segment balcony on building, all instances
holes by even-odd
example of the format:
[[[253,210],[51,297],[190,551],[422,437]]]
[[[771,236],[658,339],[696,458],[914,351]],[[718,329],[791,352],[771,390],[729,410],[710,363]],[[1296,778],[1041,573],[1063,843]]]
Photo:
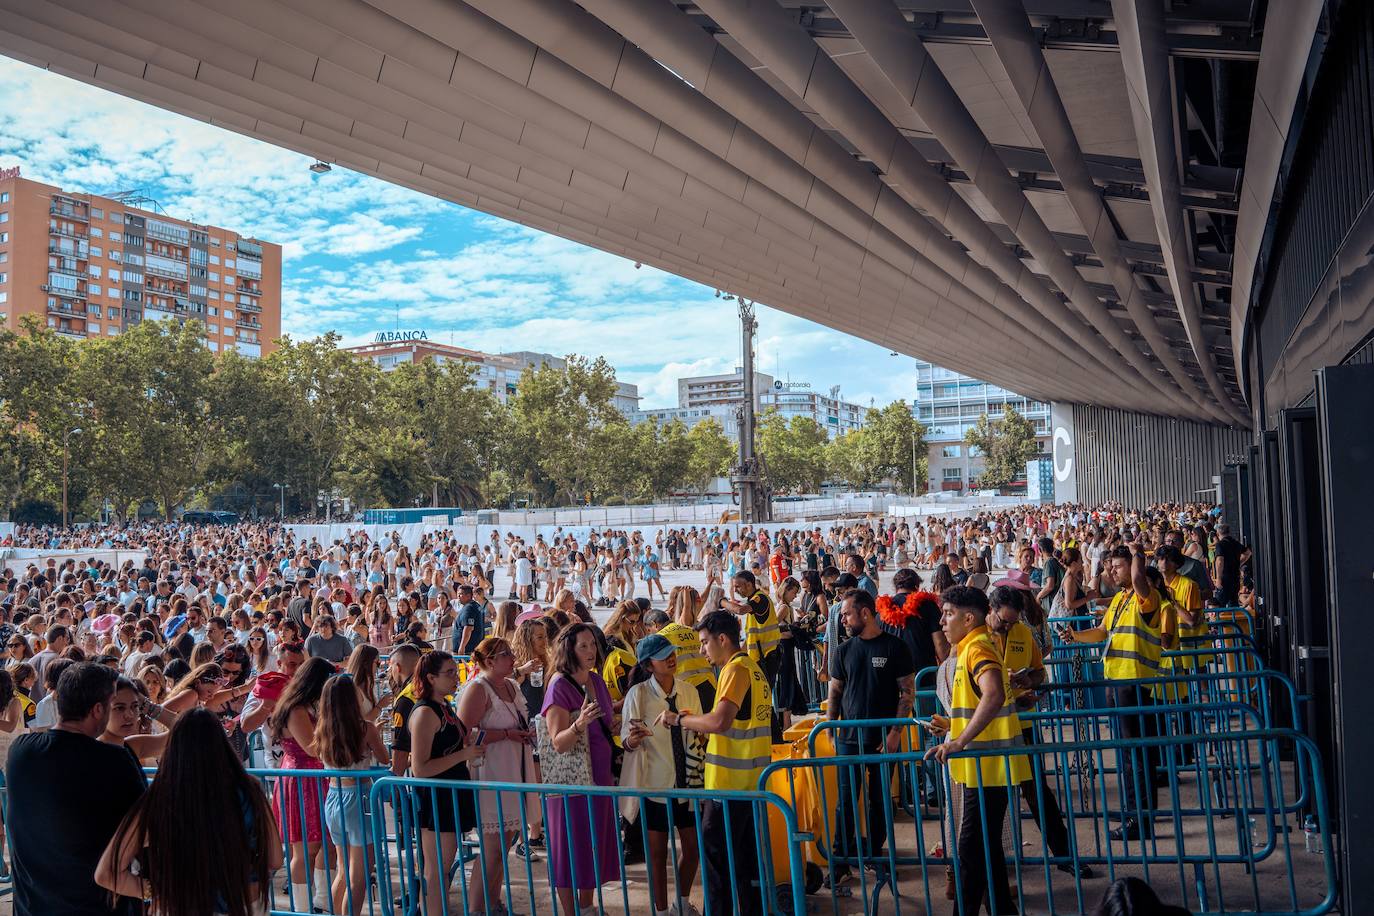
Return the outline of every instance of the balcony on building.
[[[256,318],[239,314],[235,320],[236,325],[241,328],[261,329],[262,325]]]
[[[236,289],[241,292],[256,296],[262,296],[262,291],[260,285],[254,285],[247,282],[240,277],[237,284]]]
[[[83,204],[64,203],[54,200],[50,205],[49,214],[63,218],[77,220],[89,223],[89,214],[88,207]]]
[[[260,304],[255,302],[250,301],[248,302],[239,302],[238,307],[240,311],[258,314],[262,313],[262,308]]]
[[[78,305],[73,302],[66,302],[60,301],[55,304],[48,305],[46,310],[49,314],[79,317],[85,317],[87,313],[85,305]]]
[[[184,233],[177,233],[166,230],[154,222],[149,222],[145,227],[145,235],[182,247],[188,247],[190,243],[189,230]]]
[[[87,291],[83,288],[79,288],[75,290],[44,284],[40,286],[40,290],[45,293],[66,298],[78,300],[84,302],[87,297]]]
[[[87,231],[75,230],[69,231],[59,225],[50,225],[49,230],[49,234],[73,238],[85,241],[89,238]]]
[[[188,281],[185,273],[179,274],[165,269],[159,266],[148,265],[144,264],[145,272],[170,279],[179,281],[184,283]]]

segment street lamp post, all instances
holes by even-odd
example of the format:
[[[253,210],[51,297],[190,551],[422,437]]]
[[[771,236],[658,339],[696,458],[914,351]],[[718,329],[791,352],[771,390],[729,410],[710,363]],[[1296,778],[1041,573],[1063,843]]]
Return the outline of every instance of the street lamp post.
[[[68,510],[68,488],[69,440],[71,435],[80,435],[83,429],[79,428],[64,429],[63,442],[62,487],[62,528],[67,527],[69,515]]]
[[[913,476],[912,485],[912,495],[914,499],[917,495],[917,453],[915,429],[913,425],[911,438],[912,450],[912,472]]]
[[[273,487],[279,490],[280,497],[279,520],[284,521],[284,509],[285,493],[288,488],[289,490],[289,484],[281,483],[274,483]]]

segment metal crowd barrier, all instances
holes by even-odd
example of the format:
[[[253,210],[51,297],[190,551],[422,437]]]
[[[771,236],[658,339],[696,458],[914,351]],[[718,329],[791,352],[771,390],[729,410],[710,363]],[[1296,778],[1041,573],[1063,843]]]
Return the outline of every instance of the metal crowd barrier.
[[[446,916],[462,914],[637,914],[653,911],[651,897],[658,880],[631,848],[651,849],[649,821],[641,814],[623,830],[619,809],[626,799],[667,801],[666,890],[670,907],[678,900],[693,901],[704,913],[805,915],[806,871],[801,846],[805,839],[792,809],[777,795],[761,791],[731,792],[434,780],[392,777],[386,770],[357,771],[252,769],[248,772],[263,781],[282,836],[283,866],[272,882],[270,916],[305,916],[314,912],[401,916]],[[591,900],[558,901],[556,861],[565,849],[568,868],[580,880],[589,869]],[[687,885],[676,870],[689,843],[698,846],[701,872]],[[362,780],[363,786],[345,794],[342,806],[326,803],[332,779]],[[708,861],[725,869],[726,895],[713,896],[703,875]],[[483,834],[481,823],[507,825],[508,844],[499,829]]]
[[[813,861],[822,862],[837,893],[831,909],[838,915],[846,886],[861,894],[867,913],[932,913],[941,899],[953,900],[955,913],[978,913],[978,875],[1008,874],[1017,912],[1079,913],[1091,910],[1110,881],[1132,874],[1145,879],[1164,900],[1198,913],[1323,914],[1335,908],[1336,888],[1325,787],[1315,744],[1292,729],[1255,729],[1234,732],[1028,745],[1016,749],[967,750],[955,756],[999,759],[1005,771],[1011,755],[1028,758],[1032,776],[1012,791],[980,784],[966,788],[950,782],[948,769],[924,760],[922,736],[898,754],[851,754],[774,761],[760,782],[782,796],[815,838],[806,848]],[[908,817],[901,807],[901,786],[932,785],[929,817]],[[821,723],[808,739],[814,749],[821,733],[840,728],[910,725],[910,720]],[[1070,791],[1065,780],[1077,760],[1091,762],[1090,792]],[[1129,818],[1145,826],[1142,836],[1113,837],[1111,831]],[[1150,771],[1154,785],[1147,790],[1129,775]],[[1225,794],[1212,791],[1219,778],[1230,786]],[[1123,716],[1138,713],[1144,708],[1119,710]]]
[[[373,841],[378,853],[377,883],[401,913],[440,916],[477,912],[637,914],[652,911],[656,877],[631,860],[617,813],[626,799],[662,803],[667,826],[665,891],[671,908],[678,901],[700,901],[703,913],[804,915],[806,885],[801,833],[793,810],[777,795],[762,791],[734,792],[486,782],[480,783],[389,777],[376,781],[371,792]],[[531,855],[501,854],[503,841],[483,843],[459,832],[477,820],[504,823],[523,849],[529,850],[533,824],[543,821],[546,846],[541,866]],[[702,873],[688,886],[676,871],[686,844],[699,843]],[[645,849],[651,849],[649,822],[642,812],[627,829],[639,834]],[[454,855],[444,848],[444,834],[423,825],[441,825],[446,817],[454,826]],[[498,876],[486,899],[474,908],[473,897],[485,895],[473,882],[483,874]],[[721,868],[723,893],[715,896],[704,870]],[[471,876],[461,867],[465,862],[474,866]],[[441,892],[431,886],[436,880],[445,885]]]

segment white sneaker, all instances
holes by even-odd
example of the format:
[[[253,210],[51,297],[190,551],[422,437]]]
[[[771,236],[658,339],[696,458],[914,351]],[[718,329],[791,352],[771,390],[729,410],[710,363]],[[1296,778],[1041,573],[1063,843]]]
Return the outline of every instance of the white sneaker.
[[[702,916],[699,910],[688,900],[681,899],[674,905],[673,910],[676,916]]]

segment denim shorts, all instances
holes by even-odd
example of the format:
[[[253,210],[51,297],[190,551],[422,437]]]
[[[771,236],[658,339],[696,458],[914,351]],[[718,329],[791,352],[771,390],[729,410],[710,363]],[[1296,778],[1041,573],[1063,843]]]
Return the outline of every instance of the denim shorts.
[[[363,786],[355,785],[343,786],[331,785],[326,796],[324,807],[325,824],[332,842],[337,846],[359,847],[372,845],[369,817],[365,814],[366,796]]]

